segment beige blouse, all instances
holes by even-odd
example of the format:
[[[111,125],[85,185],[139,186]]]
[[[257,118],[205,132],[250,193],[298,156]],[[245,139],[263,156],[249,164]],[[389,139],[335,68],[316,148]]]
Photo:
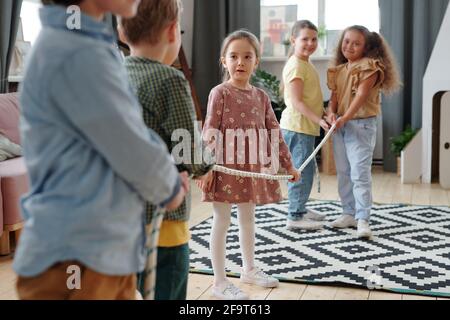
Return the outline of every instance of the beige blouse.
[[[378,78],[376,83],[370,91],[367,99],[364,104],[359,110],[353,119],[359,119],[373,117],[381,113],[381,86],[384,80],[385,67],[381,61],[369,58],[364,58],[359,61],[350,67],[348,63],[344,64],[328,69],[328,88],[337,93],[338,108],[337,113],[339,116],[343,116],[350,106],[357,92],[359,85],[374,74],[378,72]]]

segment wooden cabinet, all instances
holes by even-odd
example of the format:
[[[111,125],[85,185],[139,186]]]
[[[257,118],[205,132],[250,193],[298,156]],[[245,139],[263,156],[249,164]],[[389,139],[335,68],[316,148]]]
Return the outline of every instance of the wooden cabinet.
[[[8,88],[9,92],[16,92],[18,91],[19,83],[20,82],[8,82],[8,86],[9,86]]]
[[[321,165],[322,173],[326,175],[336,175],[336,170],[334,157],[333,152],[333,137],[330,137],[328,141],[324,144],[321,150]]]

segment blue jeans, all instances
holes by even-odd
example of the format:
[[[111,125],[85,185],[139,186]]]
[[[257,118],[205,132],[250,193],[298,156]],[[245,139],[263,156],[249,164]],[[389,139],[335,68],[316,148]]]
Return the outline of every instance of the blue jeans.
[[[376,141],[377,121],[376,116],[372,118],[353,120],[347,122],[343,128],[339,129],[333,137],[334,145],[334,153],[338,182],[338,191],[342,204],[343,214],[353,215],[356,219],[363,219],[369,221],[372,204],[372,184],[371,169],[374,149]]]
[[[306,202],[308,201],[311,191],[313,183],[315,165],[315,161],[311,161],[302,172],[300,181],[293,183],[288,183],[288,188],[289,208],[288,219],[295,221],[301,220],[306,211]],[[315,136],[299,133],[287,130],[282,130],[284,139],[292,155],[294,166],[298,169],[311,154],[314,150],[315,144]]]

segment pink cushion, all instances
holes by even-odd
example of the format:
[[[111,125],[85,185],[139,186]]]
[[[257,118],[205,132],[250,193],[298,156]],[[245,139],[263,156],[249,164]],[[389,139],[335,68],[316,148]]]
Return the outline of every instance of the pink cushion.
[[[20,212],[20,199],[22,195],[28,191],[28,177],[23,157],[17,158],[0,162],[0,187],[3,200],[3,224],[12,225],[23,221]]]
[[[10,93],[6,94],[0,94],[0,132],[13,142],[20,145],[19,120],[20,115],[19,104],[19,98],[18,93]]]
[[[0,236],[2,235],[3,231],[3,213],[2,196],[0,191]],[[0,178],[0,186],[1,184],[1,176]]]
[[[25,162],[23,157],[19,157],[11,159],[0,162],[0,177],[9,177],[20,176],[27,173]]]

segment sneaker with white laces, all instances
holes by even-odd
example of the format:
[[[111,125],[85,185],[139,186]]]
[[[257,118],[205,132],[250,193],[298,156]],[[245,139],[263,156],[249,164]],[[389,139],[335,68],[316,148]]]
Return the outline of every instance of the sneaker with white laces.
[[[344,214],[337,219],[332,222],[331,221],[331,226],[334,228],[342,229],[351,227],[355,227],[357,226],[357,222],[353,216],[352,215]]]
[[[366,220],[360,219],[358,220],[357,229],[357,236],[360,238],[371,238],[372,234],[369,224],[370,223]]]
[[[323,223],[316,221],[311,220],[304,217],[302,219],[298,220],[294,220],[288,219],[287,222],[287,229],[290,230],[299,229],[312,231],[315,230],[319,230],[323,228]]]
[[[308,208],[306,208],[307,213],[304,216],[304,218],[315,221],[324,221],[325,219],[325,215],[321,214],[316,210]]]
[[[278,287],[279,283],[278,279],[275,278],[267,274],[263,271],[258,268],[254,267],[251,271],[247,272],[241,271],[241,275],[240,280],[245,283],[252,284],[267,288],[271,288]]]
[[[213,295],[217,298],[223,300],[248,300],[249,296],[239,288],[234,285],[233,283],[228,280],[226,280],[217,286],[213,286],[212,291]]]

